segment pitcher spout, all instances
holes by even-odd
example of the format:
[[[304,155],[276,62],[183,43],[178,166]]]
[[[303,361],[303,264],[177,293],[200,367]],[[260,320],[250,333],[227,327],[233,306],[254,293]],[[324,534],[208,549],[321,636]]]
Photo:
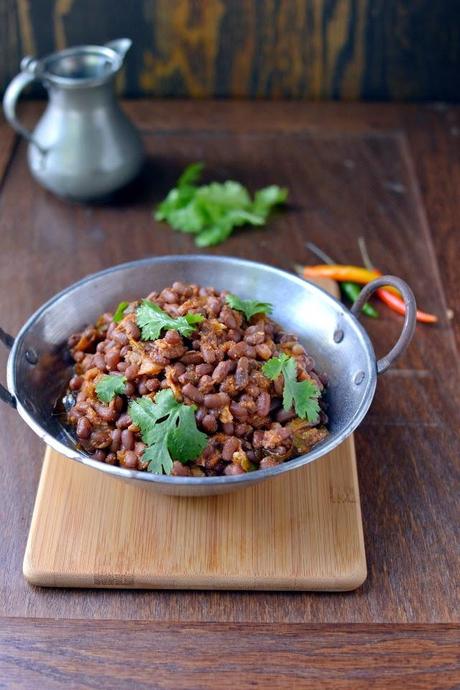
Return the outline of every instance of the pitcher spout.
[[[132,45],[132,40],[128,38],[122,38],[116,39],[105,43],[105,47],[107,47],[113,50],[118,53],[122,60],[123,60],[126,54]]]

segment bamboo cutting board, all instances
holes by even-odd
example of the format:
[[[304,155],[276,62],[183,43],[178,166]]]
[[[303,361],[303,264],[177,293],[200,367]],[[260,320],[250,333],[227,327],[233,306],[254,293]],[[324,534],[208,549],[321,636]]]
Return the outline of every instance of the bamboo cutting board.
[[[30,583],[43,586],[125,588],[279,590],[312,590],[335,591],[355,589],[363,583],[367,575],[354,444],[352,436],[330,454],[304,467],[250,488],[219,497],[185,498],[162,496],[126,483],[69,460],[48,448],[45,455],[23,566],[24,575]],[[337,295],[337,284],[321,280],[322,287]]]
[[[349,590],[358,587],[367,577],[353,439],[350,438],[331,454],[300,469],[233,494],[204,498],[182,498],[162,496],[128,484],[66,459],[50,449],[46,451],[24,562],[24,576],[35,585],[70,587],[284,590]]]

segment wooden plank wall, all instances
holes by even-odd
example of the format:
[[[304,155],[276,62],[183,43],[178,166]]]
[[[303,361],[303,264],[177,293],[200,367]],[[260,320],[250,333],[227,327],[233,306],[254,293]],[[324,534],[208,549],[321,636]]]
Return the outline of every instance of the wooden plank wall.
[[[128,96],[277,98],[415,100],[459,100],[460,34],[460,0],[273,0],[97,0],[0,0],[0,89],[16,73],[21,56],[25,54],[43,55],[66,46],[128,36],[135,41],[126,69],[119,82],[119,91]]]

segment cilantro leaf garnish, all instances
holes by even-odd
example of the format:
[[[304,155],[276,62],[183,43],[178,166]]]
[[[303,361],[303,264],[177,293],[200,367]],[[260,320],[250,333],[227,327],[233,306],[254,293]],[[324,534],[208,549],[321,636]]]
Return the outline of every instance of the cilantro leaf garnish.
[[[297,371],[295,359],[283,353],[278,357],[272,358],[265,363],[262,368],[263,374],[271,380],[276,379],[282,373],[284,378],[283,397],[283,408],[286,412],[291,409],[294,404],[295,413],[301,418],[306,419],[310,422],[315,422],[318,418],[320,410],[318,399],[320,395],[320,390],[314,382],[307,380],[301,382],[297,381]]]
[[[123,319],[124,313],[126,309],[129,304],[129,302],[125,301],[121,301],[118,305],[113,315],[112,320],[117,323],[118,323]]]
[[[171,474],[174,459],[184,463],[198,457],[205,448],[208,438],[206,434],[197,429],[194,411],[195,407],[181,404],[176,401],[171,390],[167,389],[158,392],[154,402],[148,397],[144,397],[131,401],[128,411],[133,423],[139,427],[142,439],[147,446],[143,454],[143,460],[148,462],[148,471],[158,474]]]
[[[190,336],[195,329],[195,324],[202,322],[205,318],[200,314],[190,313],[180,317],[174,318],[169,315],[154,303],[144,298],[136,311],[137,325],[141,328],[142,340],[153,340],[158,339],[162,330],[176,330],[182,335],[186,337]]]
[[[126,381],[126,377],[117,375],[102,375],[99,379],[95,386],[95,390],[98,397],[103,403],[110,403],[115,396],[119,394],[124,394]]]
[[[264,225],[273,207],[286,201],[288,193],[287,189],[272,185],[257,191],[253,201],[244,185],[231,180],[222,183],[214,182],[207,185],[197,186],[203,167],[203,163],[194,163],[187,167],[180,177],[175,188],[171,190],[155,211],[154,216],[156,220],[167,222],[173,229],[195,235],[195,243],[201,247],[219,244],[232,234],[234,228],[248,224],[258,226]]]
[[[256,300],[244,300],[233,294],[228,294],[226,297],[227,304],[232,308],[243,313],[248,321],[250,320],[252,316],[259,313],[270,314],[273,309],[272,304],[265,302],[260,302]]]

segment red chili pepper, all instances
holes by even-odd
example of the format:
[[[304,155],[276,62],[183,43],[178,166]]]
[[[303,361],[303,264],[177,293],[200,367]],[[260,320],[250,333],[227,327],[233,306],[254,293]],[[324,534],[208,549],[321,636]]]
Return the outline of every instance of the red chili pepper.
[[[395,312],[402,315],[405,315],[405,306],[404,302],[395,289],[389,286],[386,288],[380,288],[376,290],[376,295]],[[366,243],[364,237],[358,237],[358,243],[364,265],[370,271],[375,270],[368,253]],[[438,321],[438,317],[435,315],[427,313],[417,310],[416,315],[417,321],[425,323],[434,323]]]
[[[406,310],[404,301],[398,296],[384,288],[380,288],[376,290],[376,294],[382,302],[383,302],[394,311],[399,314],[404,315]],[[438,321],[438,317],[435,315],[427,313],[417,310],[416,315],[417,321],[425,323],[434,323]]]

